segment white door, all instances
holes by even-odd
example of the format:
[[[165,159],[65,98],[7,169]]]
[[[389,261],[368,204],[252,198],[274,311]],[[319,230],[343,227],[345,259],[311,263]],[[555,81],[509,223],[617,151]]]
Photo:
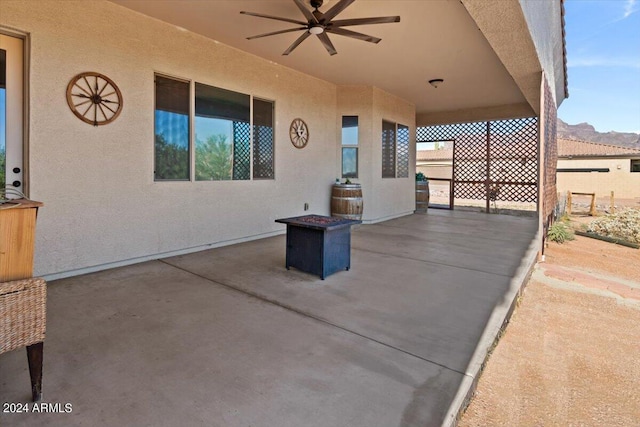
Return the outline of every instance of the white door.
[[[24,190],[23,176],[24,172],[23,151],[24,142],[23,135],[23,101],[24,91],[23,80],[24,76],[23,55],[23,39],[0,34],[0,199],[7,198],[18,198]]]

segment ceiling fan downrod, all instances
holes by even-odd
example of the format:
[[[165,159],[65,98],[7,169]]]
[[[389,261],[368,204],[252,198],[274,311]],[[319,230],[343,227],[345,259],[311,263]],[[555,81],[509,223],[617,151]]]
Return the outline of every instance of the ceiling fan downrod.
[[[322,6],[323,2],[323,0],[310,0],[310,5],[316,10],[317,10]]]

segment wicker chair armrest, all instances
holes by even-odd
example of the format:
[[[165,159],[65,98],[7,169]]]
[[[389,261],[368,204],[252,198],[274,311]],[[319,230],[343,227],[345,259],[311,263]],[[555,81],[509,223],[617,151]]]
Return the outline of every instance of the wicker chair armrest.
[[[37,287],[46,287],[46,282],[41,278],[31,278],[27,279],[16,280],[7,282],[0,282],[0,295],[3,295],[21,291],[32,288]]]
[[[44,340],[46,327],[46,281],[41,278],[26,279],[0,283],[0,354],[21,347],[31,345]]]

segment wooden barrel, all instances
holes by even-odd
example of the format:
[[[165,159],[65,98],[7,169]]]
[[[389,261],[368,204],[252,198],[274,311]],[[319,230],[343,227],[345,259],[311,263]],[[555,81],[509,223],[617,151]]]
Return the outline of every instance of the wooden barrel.
[[[426,212],[429,202],[430,194],[429,185],[429,181],[416,181],[416,211],[421,212]]]
[[[343,218],[347,219],[362,220],[363,204],[361,184],[334,184],[332,188],[331,207],[331,216]]]

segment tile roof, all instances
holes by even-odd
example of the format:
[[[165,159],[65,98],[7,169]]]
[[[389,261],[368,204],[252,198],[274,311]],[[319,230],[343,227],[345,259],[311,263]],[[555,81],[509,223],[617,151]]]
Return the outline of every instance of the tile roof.
[[[622,156],[640,157],[640,148],[623,147],[593,142],[571,139],[566,139],[558,138],[558,155],[560,158],[579,157],[599,157]],[[448,148],[437,150],[417,150],[417,162],[440,161],[453,159],[453,149]]]
[[[599,143],[570,139],[564,139],[558,138],[558,156],[562,158],[573,157],[596,157],[619,156],[640,156],[640,148],[623,147]]]
[[[453,149],[449,149],[445,148],[446,149],[434,150],[418,150],[416,158],[417,162],[429,161],[440,160],[452,160],[453,156]]]

